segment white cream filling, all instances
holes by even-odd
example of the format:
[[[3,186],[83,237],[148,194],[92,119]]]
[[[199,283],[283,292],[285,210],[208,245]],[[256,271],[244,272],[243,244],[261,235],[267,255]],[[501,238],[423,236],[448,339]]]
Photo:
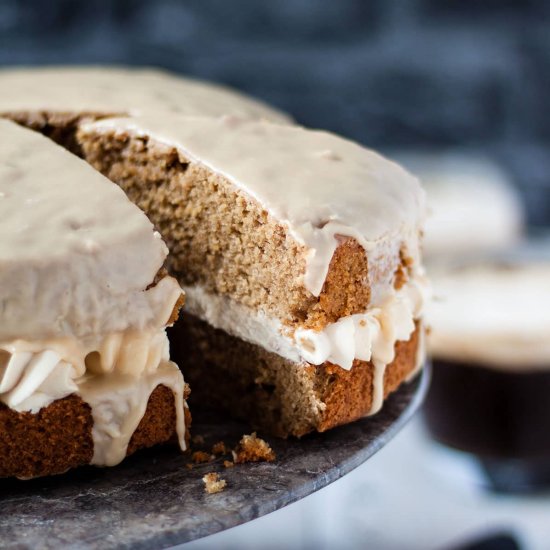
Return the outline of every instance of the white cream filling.
[[[110,334],[99,342],[88,343],[67,339],[54,339],[30,342],[19,340],[0,344],[0,402],[19,412],[27,411],[34,413],[56,400],[72,394],[79,395],[91,408],[93,420],[92,436],[94,443],[94,455],[91,464],[109,466],[117,464],[124,459],[129,441],[144,415],[150,395],[157,386],[162,384],[172,389],[175,399],[177,424],[176,429],[182,451],[186,448],[183,406],[184,381],[180,369],[169,360],[169,343],[164,329],[141,330]]]
[[[307,362],[318,365],[328,361],[347,370],[352,368],[354,360],[371,361],[374,367],[372,403],[368,414],[374,414],[382,408],[384,397],[384,380],[386,368],[395,358],[395,342],[409,340],[415,329],[415,320],[420,318],[422,311],[426,289],[422,283],[408,281],[399,291],[392,290],[379,306],[362,313],[341,318],[337,322],[327,325],[323,330],[299,329],[295,331],[294,338],[302,356]],[[418,371],[425,359],[423,341],[418,344],[414,374]]]
[[[415,321],[422,315],[428,287],[421,276],[406,282],[399,290],[391,289],[378,306],[369,309],[363,313],[343,317],[319,330],[298,328],[294,331],[275,318],[237,303],[225,296],[208,292],[198,285],[184,287],[186,295],[186,311],[204,320],[214,327],[225,331],[244,340],[263,347],[267,350],[295,362],[305,361],[311,364],[318,365],[328,361],[347,370],[351,369],[354,359],[385,364],[393,362],[395,341],[408,340],[415,329]]]
[[[301,357],[292,338],[285,335],[285,328],[279,320],[266,314],[260,310],[255,311],[230,299],[225,295],[209,293],[200,285],[183,286],[186,296],[186,304],[185,311],[207,322],[212,326],[251,343],[264,347],[267,351],[278,354],[286,359],[296,362],[301,362]]]
[[[395,345],[397,341],[408,341],[415,329],[415,321],[421,318],[427,294],[427,285],[421,274],[413,279],[409,279],[398,291],[389,286],[386,296],[380,300],[380,304],[362,313],[344,317],[320,330],[298,328],[294,332],[277,319],[234,302],[227,297],[207,292],[201,286],[189,286],[185,288],[187,300],[187,311],[204,320],[214,327],[254,344],[258,345],[291,361],[319,365],[328,361],[347,370],[352,368],[354,359],[373,362],[375,369],[374,396],[371,414],[380,409],[383,399],[383,386],[385,367],[395,359]],[[423,362],[425,357],[424,346],[419,344],[415,373]]]
[[[66,362],[53,350],[46,350],[36,353],[25,351],[19,351],[11,353],[2,350],[0,357],[0,401],[12,409],[20,412],[27,411],[35,413],[45,406],[56,400],[78,391],[78,386],[74,381],[83,375],[83,370]]]
[[[395,342],[408,340],[415,329],[415,321],[421,314],[423,302],[423,289],[416,283],[408,282],[400,290],[391,292],[383,301],[379,307],[374,307],[365,312],[344,317],[333,323],[327,325],[323,330],[297,329],[294,334],[295,343],[301,356],[309,363],[319,365],[328,361],[350,371],[354,360],[371,361],[376,365],[386,365],[392,362],[395,356]]]

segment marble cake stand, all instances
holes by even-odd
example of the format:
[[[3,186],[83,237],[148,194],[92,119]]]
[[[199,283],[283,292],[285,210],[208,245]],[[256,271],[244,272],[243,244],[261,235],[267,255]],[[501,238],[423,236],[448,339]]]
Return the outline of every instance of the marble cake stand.
[[[325,433],[287,441],[268,439],[278,456],[274,463],[245,464],[226,469],[219,461],[186,469],[189,457],[169,448],[142,452],[115,468],[105,469],[84,468],[61,476],[30,481],[0,480],[0,547],[5,548],[30,549],[71,547],[80,549],[121,548],[152,549],[163,548],[206,536],[264,515],[306,496],[338,479],[368,459],[387,443],[403,426],[420,406],[428,387],[429,371],[427,367],[421,376],[403,386],[387,400],[382,411],[377,415]],[[193,433],[205,435],[205,448],[222,438],[228,444],[235,444],[248,429],[244,425],[209,414],[194,412]],[[226,490],[210,496],[204,492],[202,476],[209,471],[219,471],[228,484]]]

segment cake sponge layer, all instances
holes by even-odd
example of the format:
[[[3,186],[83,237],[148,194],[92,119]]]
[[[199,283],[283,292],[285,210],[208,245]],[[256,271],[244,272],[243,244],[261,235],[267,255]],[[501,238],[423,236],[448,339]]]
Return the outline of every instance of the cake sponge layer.
[[[419,266],[407,254],[403,241],[397,237],[381,243],[367,254],[363,246],[353,237],[339,237],[320,293],[315,297],[304,284],[308,256],[313,252],[293,237],[287,224],[271,215],[263,206],[222,175],[195,161],[173,147],[168,147],[153,139],[133,133],[91,125],[79,133],[79,140],[86,160],[122,187],[130,199],[144,210],[166,239],[170,252],[167,265],[185,287],[199,284],[208,292],[224,295],[249,308],[261,311],[287,325],[318,329],[345,316],[363,312],[394,284],[396,272],[410,273]]]
[[[278,436],[302,436],[313,431],[321,432],[366,416],[372,409],[375,397],[376,369],[372,363],[357,360],[349,371],[329,363],[318,366],[291,362],[258,346],[231,336],[190,315],[183,315],[178,324],[169,331],[173,356],[183,368],[194,389],[191,406],[220,407],[257,428]],[[422,327],[418,323],[416,330],[408,341],[398,342],[395,347],[395,359],[386,367],[383,382],[383,397],[387,396],[416,371],[422,346]]]
[[[90,407],[79,396],[73,395],[56,401],[35,414],[24,412],[19,413],[0,403],[0,477],[9,477],[30,478],[63,473],[69,469],[90,464],[94,452],[92,435],[93,421]],[[177,442],[176,430],[176,414],[173,391],[165,386],[158,386],[150,396],[145,414],[133,435],[128,446],[127,456],[140,449],[167,442]],[[189,438],[190,414],[185,407],[186,440]]]

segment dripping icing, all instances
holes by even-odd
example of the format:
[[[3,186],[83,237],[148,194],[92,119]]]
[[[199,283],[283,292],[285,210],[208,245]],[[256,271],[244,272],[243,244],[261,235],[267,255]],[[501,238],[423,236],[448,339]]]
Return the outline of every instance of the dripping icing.
[[[168,342],[164,329],[143,331],[140,335],[134,331],[106,336],[97,348],[101,351],[100,358],[91,369],[86,369],[87,357],[97,352],[77,341],[68,346],[66,340],[58,341],[26,342],[22,340],[0,344],[0,401],[19,412],[27,411],[35,413],[52,402],[72,394],[78,395],[90,406],[93,419],[92,437],[94,444],[93,464],[107,466],[115,465],[124,459],[129,442],[145,413],[150,396],[156,387],[163,384],[173,391],[176,410],[176,430],[181,449],[185,451],[184,392],[184,381],[180,370],[173,362],[169,361]]]

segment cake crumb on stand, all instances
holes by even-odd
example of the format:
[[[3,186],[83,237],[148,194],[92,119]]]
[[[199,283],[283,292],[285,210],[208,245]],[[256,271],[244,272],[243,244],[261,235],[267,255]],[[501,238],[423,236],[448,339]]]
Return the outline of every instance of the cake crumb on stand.
[[[275,453],[270,446],[265,440],[258,438],[256,432],[251,433],[253,434],[243,436],[240,441],[233,454],[234,462],[238,464],[263,461],[271,462],[276,459]]]
[[[213,445],[212,450],[212,454],[215,455],[223,455],[228,453],[227,447],[223,441],[220,441]]]
[[[192,437],[192,443],[195,445],[204,445],[204,437],[201,435],[197,434]]]
[[[214,472],[211,472],[204,475],[202,479],[205,485],[205,492],[209,494],[213,494],[218,493],[224,490],[227,484],[224,479],[220,478],[218,474]]]
[[[206,463],[211,461],[214,457],[208,453],[200,450],[193,452],[191,459],[192,458],[193,463],[198,464]]]

